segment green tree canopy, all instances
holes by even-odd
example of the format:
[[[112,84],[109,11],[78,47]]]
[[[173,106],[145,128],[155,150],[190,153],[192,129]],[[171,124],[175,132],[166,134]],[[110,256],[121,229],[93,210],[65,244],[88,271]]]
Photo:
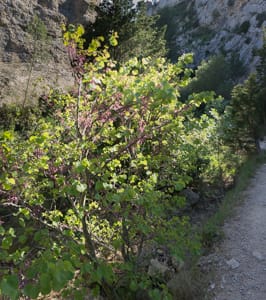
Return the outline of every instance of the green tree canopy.
[[[259,107],[260,114],[259,115],[260,119],[260,123],[265,126],[266,124],[266,30],[265,28],[264,35],[264,42],[262,47],[258,52],[260,59],[259,64],[257,68],[257,79],[258,91],[257,100]]]
[[[232,54],[230,58],[226,58],[226,57],[220,54],[212,57],[207,61],[203,61],[199,66],[195,72],[195,77],[191,81],[191,82],[188,86],[183,92],[184,97],[194,92],[200,92],[205,90],[214,91],[217,95],[221,95],[226,99],[230,99],[230,95],[234,85],[238,77],[242,75],[245,71],[243,64],[239,59],[236,54]]]
[[[146,12],[146,7],[144,3],[134,4],[132,0],[115,0],[111,2],[104,0],[101,5],[97,9],[97,14],[98,16],[95,23],[86,28],[86,38],[89,42],[93,38],[100,36],[106,37],[106,40],[112,31],[117,32],[119,36],[119,46],[111,50],[111,57],[118,61],[126,61],[133,57],[145,57],[149,56],[156,57],[166,56],[166,43],[164,37],[166,27],[159,29],[155,26],[158,18],[157,16],[148,16]]]

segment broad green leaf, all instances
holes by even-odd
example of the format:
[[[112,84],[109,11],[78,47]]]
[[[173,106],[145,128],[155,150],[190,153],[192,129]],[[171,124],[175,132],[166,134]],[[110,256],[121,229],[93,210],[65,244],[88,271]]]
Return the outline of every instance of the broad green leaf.
[[[12,228],[9,228],[8,233],[11,237],[16,237],[16,236],[14,228],[10,227]]]
[[[27,235],[20,235],[19,237],[19,241],[22,245],[23,244],[27,241]]]
[[[15,185],[15,179],[13,178],[8,178],[7,177],[6,182],[11,185]]]
[[[3,236],[5,234],[5,230],[3,226],[0,225],[0,236]]]
[[[20,213],[25,216],[25,217],[28,221],[30,218],[30,213],[28,209],[26,208],[21,208],[19,209],[19,213]]]
[[[77,300],[84,300],[86,292],[84,290],[84,292],[79,290],[75,290],[77,291],[74,291],[74,299]]]
[[[53,273],[52,274],[53,279],[52,280],[52,289],[56,291],[60,291],[66,284],[69,281],[66,278],[65,273],[64,275],[64,270],[60,269],[55,269]]]
[[[6,182],[2,184],[4,189],[4,190],[8,191],[12,189],[13,187],[13,185],[7,182]]]
[[[88,273],[88,274],[93,271],[93,267],[91,263],[84,263],[83,265],[82,263],[81,269],[81,273]]]
[[[11,131],[4,131],[3,134],[3,138],[6,140],[13,140],[14,138],[13,132]]]
[[[8,276],[3,278],[0,284],[0,289],[3,295],[10,297],[12,300],[18,299],[19,294],[19,290],[18,287],[19,283],[18,276],[16,275],[8,275]]]
[[[20,217],[19,220],[19,222],[20,226],[24,228],[26,226],[24,218]]]
[[[149,297],[150,295],[151,299],[155,300],[159,300],[163,299],[161,297],[161,293],[159,289],[154,289],[150,291],[149,292]]]
[[[86,184],[78,183],[76,186],[76,190],[81,193],[85,192],[87,188],[87,185]]]
[[[50,293],[51,291],[51,278],[49,274],[41,274],[40,277],[40,284],[39,282],[40,288],[40,292],[44,295],[46,295]]]
[[[36,284],[32,285],[34,284],[27,284],[24,288],[23,290],[24,294],[30,298],[31,299],[36,299],[38,296],[40,292],[39,288]]]
[[[174,188],[175,186],[175,191],[180,191],[184,189],[185,187],[185,183],[180,181],[178,182],[176,182]]]
[[[12,247],[13,242],[13,238],[10,236],[5,236],[2,241],[2,248],[6,250],[10,249],[11,245]]]
[[[133,279],[130,283],[130,287],[129,285],[130,290],[135,291],[137,291],[138,287],[137,282],[134,280]]]
[[[101,286],[97,285],[92,289],[92,294],[93,296],[98,298],[100,291],[100,287]]]

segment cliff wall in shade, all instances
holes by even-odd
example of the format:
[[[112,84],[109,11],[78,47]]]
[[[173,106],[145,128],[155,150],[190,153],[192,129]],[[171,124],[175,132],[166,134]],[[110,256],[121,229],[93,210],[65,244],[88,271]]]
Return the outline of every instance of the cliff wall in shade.
[[[73,84],[66,53],[62,42],[60,25],[64,22],[77,23],[84,23],[93,21],[94,17],[93,10],[93,6],[94,2],[83,0],[0,0],[0,101],[0,105],[4,102],[21,102],[24,96],[28,77],[31,57],[32,46],[32,40],[27,29],[36,14],[46,25],[51,42],[47,48],[48,59],[43,60],[40,58],[34,65],[29,90],[29,95],[33,98],[40,94],[50,86],[56,86],[60,88],[66,88]]]
[[[160,12],[170,25],[170,37],[172,40],[172,46],[176,51],[172,51],[173,55],[179,55],[183,52],[195,52],[195,57],[197,62],[207,57],[216,53],[236,53],[249,70],[253,70],[258,58],[254,56],[255,50],[261,47],[263,42],[263,29],[266,25],[266,0],[161,0],[153,5],[150,5],[149,12],[152,13]]]
[[[87,24],[95,19],[94,8],[98,0],[0,0],[0,105],[4,102],[21,102],[24,96],[29,72],[32,46],[32,41],[27,31],[28,26],[32,20],[34,15],[38,16],[46,25],[51,42],[47,51],[50,55],[48,60],[39,59],[38,63],[34,64],[31,83],[29,90],[32,99],[41,94],[48,86],[66,89],[74,84],[64,47],[62,43],[60,26],[63,22]],[[262,46],[263,34],[263,29],[266,25],[266,0],[161,0],[149,5],[148,12],[153,13],[160,12],[168,26],[168,38],[171,42],[171,56],[173,60],[185,52],[194,52],[196,64],[207,57],[218,53],[237,54],[246,66],[248,71],[252,71],[257,63],[256,50]]]

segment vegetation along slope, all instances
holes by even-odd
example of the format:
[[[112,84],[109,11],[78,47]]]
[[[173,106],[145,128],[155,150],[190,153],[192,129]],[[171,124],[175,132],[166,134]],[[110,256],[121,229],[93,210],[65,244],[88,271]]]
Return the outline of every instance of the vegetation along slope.
[[[79,1],[74,5],[50,1],[51,7],[56,4],[65,15],[74,10],[69,23],[61,26],[65,52],[69,65],[65,72],[72,76],[74,84],[59,86],[50,84],[43,94],[33,85],[35,68],[45,62],[53,44],[53,38],[45,23],[48,6],[43,11],[39,8],[25,26],[33,47],[27,54],[27,66],[20,96],[8,96],[8,102],[3,97],[0,116],[0,298],[14,299],[205,299],[203,274],[196,267],[197,259],[210,247],[217,236],[217,228],[205,222],[219,205],[226,191],[234,186],[240,166],[259,149],[259,141],[265,134],[266,106],[266,37],[261,48],[254,54],[257,58],[256,71],[252,74],[236,52],[229,55],[222,51],[207,58],[198,65],[193,59],[193,54],[185,51],[174,59],[170,31],[172,25],[165,21],[165,11],[161,11],[161,15],[147,14],[147,8],[143,3],[135,4],[129,0],[113,0],[89,5]],[[96,18],[87,22],[80,21],[77,12],[88,8]],[[13,1],[12,12],[20,2]]]

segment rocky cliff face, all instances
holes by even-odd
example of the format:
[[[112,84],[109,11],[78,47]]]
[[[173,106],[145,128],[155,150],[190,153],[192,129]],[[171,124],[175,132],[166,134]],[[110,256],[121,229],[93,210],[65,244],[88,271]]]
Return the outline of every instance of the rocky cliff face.
[[[35,14],[46,24],[51,42],[48,51],[51,57],[45,61],[41,59],[34,66],[30,88],[30,95],[36,98],[34,91],[40,95],[47,85],[65,88],[73,83],[66,54],[62,43],[60,26],[61,22],[80,23],[92,22],[95,17],[92,6],[101,0],[0,0],[0,103],[11,101],[15,102],[23,100],[28,78],[32,44],[27,28]],[[258,59],[253,56],[254,51],[262,46],[263,27],[266,26],[266,0],[161,0],[149,8],[151,13],[159,11],[165,15],[165,19],[169,26],[168,34],[172,42],[172,53],[175,58],[184,52],[194,52],[196,63],[210,55],[217,53],[237,53],[246,66],[252,71]]]
[[[236,53],[248,68],[252,70],[257,62],[257,58],[253,56],[255,50],[262,46],[263,38],[263,29],[266,25],[266,0],[161,0],[154,5],[149,9],[152,13],[160,11],[168,14],[168,18],[172,18],[171,26],[175,26],[171,30],[176,48],[176,53],[191,51],[194,52],[197,62],[210,55],[221,52],[224,53]]]
[[[0,99],[0,103],[12,101],[13,102],[22,101],[24,96],[28,77],[31,57],[32,45],[32,40],[27,30],[28,26],[32,20],[34,15],[37,15],[46,25],[51,42],[48,47],[49,58],[43,60],[40,58],[34,65],[29,89],[30,96],[34,96],[34,92],[40,94],[46,87],[48,83],[50,86],[65,87],[70,86],[73,82],[66,54],[62,42],[60,25],[64,22],[77,23],[85,23],[93,20],[94,16],[91,7],[93,4],[92,0],[0,0]]]

